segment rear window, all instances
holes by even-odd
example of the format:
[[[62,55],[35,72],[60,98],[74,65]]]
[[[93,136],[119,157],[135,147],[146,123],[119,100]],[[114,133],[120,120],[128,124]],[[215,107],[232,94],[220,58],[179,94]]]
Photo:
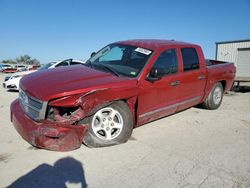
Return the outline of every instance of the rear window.
[[[186,71],[192,70],[199,69],[199,61],[197,53],[195,49],[196,48],[183,48],[181,49],[183,64],[183,70]]]

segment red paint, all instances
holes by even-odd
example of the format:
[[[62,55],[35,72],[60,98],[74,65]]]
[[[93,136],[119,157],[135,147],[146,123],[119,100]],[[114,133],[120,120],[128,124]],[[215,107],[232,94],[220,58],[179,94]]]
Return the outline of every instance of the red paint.
[[[18,69],[12,68],[7,68],[1,71],[4,73],[15,73],[17,70]]]
[[[79,148],[81,146],[84,133],[87,129],[87,125],[76,125],[78,126],[67,124],[51,122],[51,121],[36,122],[32,120],[25,115],[20,107],[18,100],[15,100],[11,105],[11,119],[16,129],[21,136],[28,142],[32,145],[41,148],[58,151],[67,151]]]
[[[234,65],[229,63],[225,64],[217,61],[212,62],[213,66],[206,67],[204,56],[200,47],[196,45],[180,42],[160,40],[134,40],[117,42],[121,44],[132,45],[155,51],[137,78],[117,77],[108,73],[99,71],[83,66],[78,66],[64,67],[35,72],[26,76],[21,80],[20,87],[28,94],[33,97],[42,101],[47,101],[49,106],[56,107],[79,107],[77,111],[69,118],[65,118],[55,111],[55,121],[44,120],[37,122],[28,118],[19,107],[18,101],[14,102],[11,107],[12,121],[18,131],[25,140],[38,147],[54,150],[64,151],[80,147],[81,142],[88,125],[75,125],[77,121],[91,115],[99,108],[108,105],[117,100],[121,100],[126,101],[133,116],[135,127],[164,116],[171,114],[198,104],[204,101],[215,83],[222,82],[225,87],[225,91],[229,90],[232,85],[235,74],[235,69]],[[168,75],[155,82],[146,81],[146,78],[155,61],[163,51],[169,49],[175,49],[177,53],[178,65],[178,74]],[[186,72],[183,71],[181,51],[184,47],[191,47],[196,49],[199,58],[200,68]],[[169,84],[177,80],[181,82],[176,88]],[[204,76],[204,79],[199,81],[198,76]]]

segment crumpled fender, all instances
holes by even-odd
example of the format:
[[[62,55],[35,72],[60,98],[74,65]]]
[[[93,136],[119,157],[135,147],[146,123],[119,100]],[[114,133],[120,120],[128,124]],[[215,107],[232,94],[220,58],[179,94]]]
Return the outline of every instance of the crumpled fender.
[[[100,89],[95,89],[81,95],[77,94],[78,95],[68,96],[54,100],[49,103],[50,106],[61,107],[79,107],[79,108],[76,112],[72,114],[71,119],[70,117],[70,122],[68,122],[69,120],[63,117],[58,116],[58,112],[56,115],[57,121],[71,123],[71,124],[79,120],[92,115],[94,113],[100,108],[109,105],[115,101],[120,100],[126,100],[133,117],[134,117],[134,121],[136,124],[136,112],[135,108],[137,100],[137,96],[133,96],[136,94],[135,93],[131,88],[128,88],[121,92],[121,88],[102,88]]]

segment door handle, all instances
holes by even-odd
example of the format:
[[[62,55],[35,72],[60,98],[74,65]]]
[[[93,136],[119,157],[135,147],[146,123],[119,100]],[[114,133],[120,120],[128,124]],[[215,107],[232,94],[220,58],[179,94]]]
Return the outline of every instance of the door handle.
[[[170,85],[172,86],[176,86],[180,84],[180,81],[173,81],[175,82],[171,82]]]
[[[205,77],[204,75],[199,75],[198,78],[198,80],[202,80],[206,78]]]

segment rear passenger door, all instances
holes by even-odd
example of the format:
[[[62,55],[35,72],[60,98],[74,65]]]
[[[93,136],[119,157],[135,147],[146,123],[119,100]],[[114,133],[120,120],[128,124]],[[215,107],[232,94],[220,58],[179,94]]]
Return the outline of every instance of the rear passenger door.
[[[180,98],[179,105],[177,111],[184,109],[199,103],[202,98],[204,95],[204,91],[206,83],[206,67],[201,67],[201,64],[195,47],[189,47],[185,48],[181,48],[180,50],[182,61],[182,71],[179,78],[180,83],[179,88],[179,100]]]

